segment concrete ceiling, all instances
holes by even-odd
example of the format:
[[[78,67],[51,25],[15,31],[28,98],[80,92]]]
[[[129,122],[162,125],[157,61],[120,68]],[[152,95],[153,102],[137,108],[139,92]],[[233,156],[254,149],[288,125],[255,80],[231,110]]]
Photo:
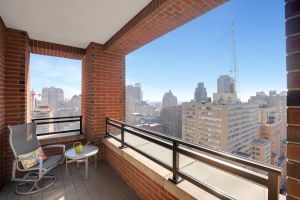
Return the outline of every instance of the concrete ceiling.
[[[103,44],[107,41],[148,4],[152,0],[0,0],[0,15],[7,27],[16,29],[26,31],[31,39],[39,40],[73,46],[75,47],[86,48],[89,43],[92,42]]]

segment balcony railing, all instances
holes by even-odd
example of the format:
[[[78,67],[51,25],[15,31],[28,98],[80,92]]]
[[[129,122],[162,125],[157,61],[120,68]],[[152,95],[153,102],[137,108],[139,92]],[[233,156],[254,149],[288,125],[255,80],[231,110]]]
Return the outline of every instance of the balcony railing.
[[[42,125],[50,125],[66,123],[79,123],[79,127],[69,129],[65,130],[52,131],[42,132],[37,132],[37,135],[40,136],[51,135],[60,134],[64,133],[77,132],[80,134],[82,133],[82,116],[69,116],[67,117],[60,117],[44,118],[32,119],[32,122],[34,122],[37,124],[37,128]]]
[[[120,148],[128,147],[132,149],[165,168],[173,172],[173,177],[169,180],[176,184],[182,179],[186,180],[221,199],[230,200],[237,199],[217,188],[213,187],[185,173],[179,169],[179,153],[189,157],[235,175],[242,177],[268,188],[268,200],[279,200],[279,180],[281,173],[281,169],[277,167],[241,157],[233,154],[208,148],[172,137],[156,132],[136,127],[110,118],[106,118],[106,135],[113,138],[121,143]],[[126,142],[124,138],[125,132],[129,133],[159,145],[172,151],[172,166],[142,151]],[[109,132],[109,126],[115,127],[116,129],[121,131],[121,139]],[[262,171],[263,173],[258,173],[232,163],[233,162]],[[209,156],[196,153],[196,151],[206,152]]]

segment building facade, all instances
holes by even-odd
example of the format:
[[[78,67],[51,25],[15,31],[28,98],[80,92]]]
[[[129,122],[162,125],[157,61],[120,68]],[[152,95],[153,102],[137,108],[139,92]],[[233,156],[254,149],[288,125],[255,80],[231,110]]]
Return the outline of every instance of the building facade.
[[[182,111],[181,106],[177,106],[173,107],[168,107],[161,110],[160,115],[159,121],[162,125],[163,123],[163,133],[171,136],[176,137],[181,139],[182,137]]]
[[[135,85],[127,85],[126,88],[126,95],[128,95],[135,99],[135,100],[139,101],[143,101],[143,94],[142,90],[141,85],[140,83],[135,83]]]
[[[63,89],[59,88],[51,87],[47,88],[44,88],[42,89],[41,102],[43,105],[48,105],[50,109],[55,109],[58,105],[58,103],[64,101],[64,94]]]
[[[32,109],[31,110],[31,119],[34,119],[49,118],[53,117],[53,111],[46,105],[44,106],[40,106],[36,108]],[[53,132],[54,130],[54,124],[46,124],[42,125],[38,125],[37,128],[37,133],[46,133]]]
[[[220,93],[234,93],[235,91],[235,82],[233,78],[228,75],[223,75],[219,76],[219,77],[217,81],[217,92]]]
[[[269,140],[263,139],[254,139],[252,142],[252,159],[257,160],[261,162],[262,162],[266,163],[271,164],[271,145]]]
[[[233,153],[237,153],[239,152],[251,155],[251,141],[258,138],[258,106],[254,104],[233,104],[223,105],[210,103],[192,102],[182,103],[182,129],[183,139],[192,142],[213,148]]]

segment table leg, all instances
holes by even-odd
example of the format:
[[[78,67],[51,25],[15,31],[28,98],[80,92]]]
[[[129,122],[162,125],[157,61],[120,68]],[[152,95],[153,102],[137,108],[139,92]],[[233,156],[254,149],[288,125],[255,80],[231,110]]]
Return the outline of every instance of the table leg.
[[[88,178],[88,158],[86,158],[85,161],[85,177],[87,181]]]
[[[66,157],[65,163],[66,161],[66,176],[69,177],[68,165],[68,161]]]
[[[79,162],[77,160],[77,170],[79,167]]]
[[[97,154],[95,154],[95,168],[97,168]]]

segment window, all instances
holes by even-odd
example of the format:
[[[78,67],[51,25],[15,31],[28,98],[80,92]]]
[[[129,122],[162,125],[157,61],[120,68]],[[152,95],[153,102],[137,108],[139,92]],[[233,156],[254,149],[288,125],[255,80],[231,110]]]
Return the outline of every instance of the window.
[[[31,54],[30,63],[30,108],[31,120],[36,120],[36,123],[48,121],[50,120],[46,120],[40,121],[41,118],[53,118],[62,117],[81,116],[81,61],[77,60],[62,58]],[[80,126],[79,118],[74,118],[79,120],[75,122],[57,123],[45,124],[37,126],[37,133],[41,135],[45,133],[74,130],[78,130]],[[56,119],[59,120],[68,120],[68,118],[63,119]],[[55,134],[55,136],[61,136],[61,134]],[[78,134],[74,132],[73,134]]]

